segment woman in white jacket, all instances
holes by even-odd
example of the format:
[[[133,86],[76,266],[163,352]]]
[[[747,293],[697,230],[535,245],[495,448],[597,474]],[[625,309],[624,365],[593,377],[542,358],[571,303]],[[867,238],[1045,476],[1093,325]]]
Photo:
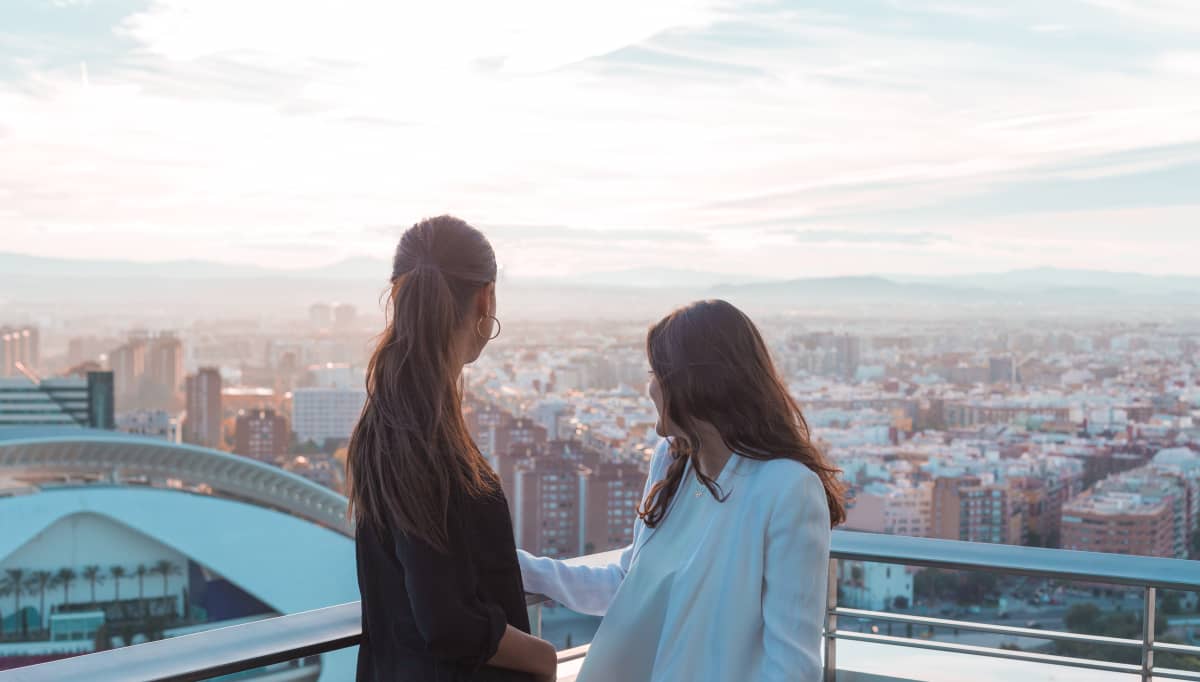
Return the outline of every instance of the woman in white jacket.
[[[583,567],[519,552],[525,588],[584,613],[604,616],[577,681],[581,682],[639,682],[817,681],[821,676],[820,644],[825,604],[831,527],[844,520],[843,489],[836,470],[810,442],[807,425],[776,371],[758,330],[743,313],[725,301],[702,301],[677,310],[649,329],[647,350],[652,371],[649,392],[658,411],[658,434],[665,437],[653,458],[633,542],[612,566]]]

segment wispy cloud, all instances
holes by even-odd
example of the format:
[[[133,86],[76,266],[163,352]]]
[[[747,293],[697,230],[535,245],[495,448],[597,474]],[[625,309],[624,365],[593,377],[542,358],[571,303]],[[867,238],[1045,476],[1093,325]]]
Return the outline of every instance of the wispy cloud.
[[[928,232],[879,232],[825,229],[827,230],[788,230],[781,233],[800,243],[835,243],[858,244],[885,244],[919,246],[951,241],[952,237],[947,234]]]
[[[903,270],[994,269],[1025,264],[1021,254],[1051,240],[1076,241],[1075,251],[1054,256],[1104,267],[1119,263],[1118,245],[1140,254],[1135,215],[1163,217],[1179,244],[1153,266],[1161,271],[1192,267],[1183,254],[1200,239],[1187,225],[1183,180],[1192,180],[1200,140],[1197,44],[1200,28],[1193,0],[1080,0],[1068,3],[916,0],[826,4],[820,12],[799,4],[699,0],[481,3],[271,2],[162,0],[119,12],[115,5],[40,6],[37,23],[22,3],[0,10],[0,46],[36,45],[0,68],[0,231],[21,251],[94,253],[129,249],[170,257],[181,248],[198,257],[269,259],[267,245],[295,239],[297,260],[390,252],[400,226],[438,212],[457,212],[486,227],[513,272],[688,263],[698,268],[787,276],[800,260],[831,273],[897,269],[888,248],[904,251]],[[1076,216],[1083,212],[1104,240],[1079,241]],[[78,234],[66,244],[46,241],[47,230]],[[90,88],[80,84],[80,60],[87,60]]]

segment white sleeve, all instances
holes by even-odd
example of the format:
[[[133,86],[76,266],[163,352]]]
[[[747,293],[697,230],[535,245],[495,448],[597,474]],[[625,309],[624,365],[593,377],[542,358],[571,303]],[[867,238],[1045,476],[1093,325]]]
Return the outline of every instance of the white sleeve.
[[[559,560],[535,556],[523,550],[517,550],[525,589],[529,593],[541,594],[580,613],[603,616],[606,612],[628,570],[633,546],[629,546],[622,551],[618,561],[604,566],[589,566],[577,564],[572,560]]]
[[[820,650],[826,605],[831,528],[828,506],[823,486],[816,475],[807,475],[777,498],[767,525],[763,587],[764,651],[765,655],[762,680],[768,682],[821,680],[822,670]]]
[[[517,550],[525,590],[530,593],[541,594],[578,612],[590,615],[604,615],[630,567],[634,548],[645,529],[644,523],[639,518],[634,525],[634,543],[622,550],[616,562],[601,566],[582,565],[576,560],[559,560],[535,556],[523,550]],[[656,449],[643,491],[643,501],[654,483],[664,476],[668,461],[668,442],[664,439]]]

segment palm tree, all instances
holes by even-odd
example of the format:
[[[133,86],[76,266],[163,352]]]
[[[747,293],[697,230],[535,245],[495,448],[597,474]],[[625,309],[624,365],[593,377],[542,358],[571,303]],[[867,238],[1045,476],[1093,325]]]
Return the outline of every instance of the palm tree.
[[[88,565],[83,568],[82,577],[90,583],[91,593],[91,602],[94,603],[96,602],[95,588],[97,583],[103,583],[104,577],[102,570],[99,565]]]
[[[135,570],[135,574],[138,579],[138,593],[139,611],[144,613],[145,609],[144,596],[144,579],[149,572],[149,568],[143,564],[138,564]]]
[[[12,592],[12,588],[11,584],[7,578],[0,580],[0,599],[9,596]],[[4,630],[4,620],[2,610],[0,609],[0,640],[3,640]]]
[[[144,578],[150,571],[148,567],[143,564],[139,564],[134,571],[138,579],[138,590],[139,588],[138,596],[139,600],[142,600],[144,596]]]
[[[168,584],[168,577],[172,575],[179,575],[181,572],[180,567],[166,559],[158,560],[150,569],[150,572],[162,576],[163,584],[163,597],[167,596]]]
[[[21,607],[21,597],[25,589],[24,584],[26,574],[23,569],[15,568],[6,569],[7,581],[11,588],[14,599],[14,614],[20,614],[21,619],[22,635],[27,635],[27,626],[25,614]]]
[[[69,590],[72,582],[76,580],[78,576],[76,572],[71,567],[65,567],[60,569],[54,577],[56,582],[63,587],[64,595],[64,604],[69,604]]]
[[[109,572],[114,580],[115,592],[115,601],[120,601],[120,596],[119,591],[121,580],[126,577],[126,572],[125,568],[119,565],[110,566]]]
[[[45,607],[45,591],[54,584],[54,574],[49,571],[43,570],[39,570],[33,572],[27,583],[31,592],[37,591],[40,596],[39,616],[41,620],[39,624],[42,629],[46,628]]]

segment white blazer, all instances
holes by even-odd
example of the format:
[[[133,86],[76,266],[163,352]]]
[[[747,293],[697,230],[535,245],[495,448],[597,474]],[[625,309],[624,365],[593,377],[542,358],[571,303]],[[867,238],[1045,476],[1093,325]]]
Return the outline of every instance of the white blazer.
[[[654,680],[708,680],[739,679],[788,682],[820,680],[822,669],[820,649],[826,603],[831,528],[827,499],[820,478],[802,463],[791,460],[758,461],[734,455],[738,460],[725,490],[728,496],[690,563],[703,573],[695,581],[679,580],[677,589],[687,589],[688,584],[718,585],[719,595],[709,588],[696,594],[671,595],[687,601],[687,619],[674,620],[669,612],[664,630],[674,635],[658,644],[662,656],[655,664]],[[525,589],[530,592],[543,594],[573,610],[590,615],[605,615],[642,545],[657,531],[636,520],[633,544],[622,551],[617,562],[601,567],[579,566],[518,551]],[[653,484],[664,477],[670,460],[665,439],[655,451],[643,498]],[[712,606],[699,618],[696,603]],[[730,642],[749,642],[731,647]]]

